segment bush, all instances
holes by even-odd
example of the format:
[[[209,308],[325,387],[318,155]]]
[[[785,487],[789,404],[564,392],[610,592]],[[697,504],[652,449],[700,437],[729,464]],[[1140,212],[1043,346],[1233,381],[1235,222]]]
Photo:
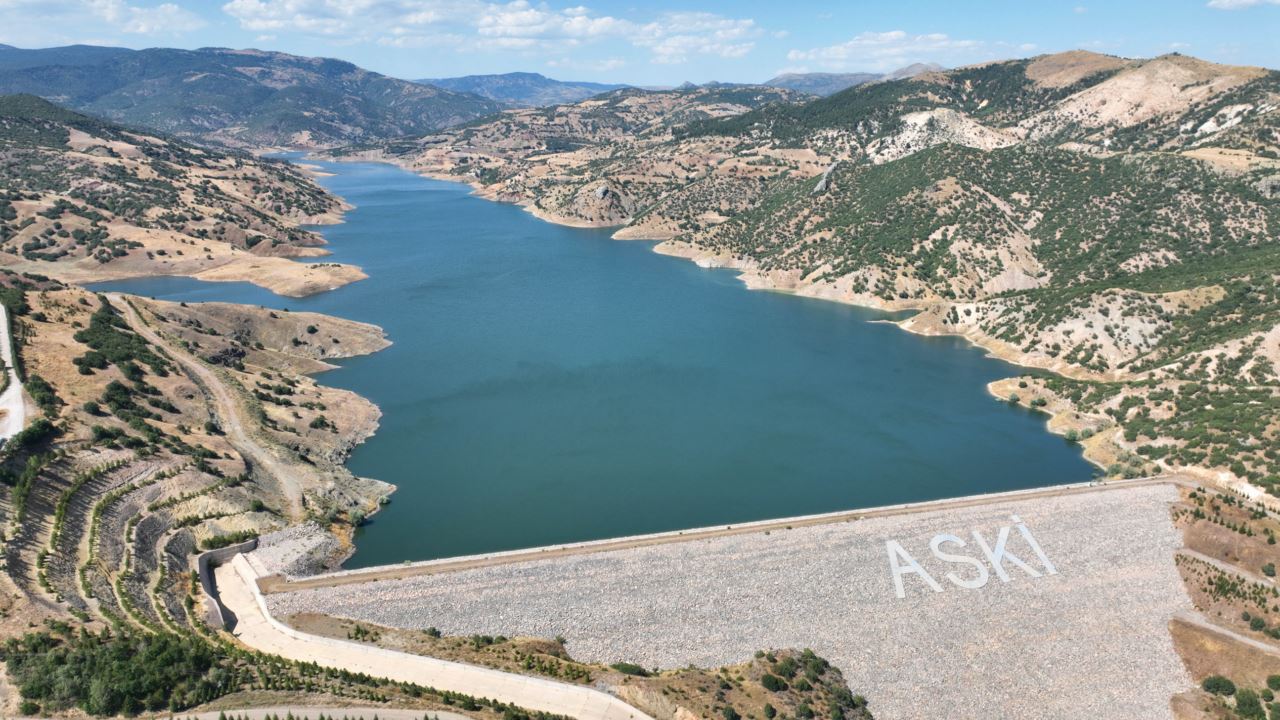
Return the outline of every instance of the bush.
[[[782,678],[772,674],[766,673],[761,677],[761,684],[768,690],[772,692],[779,692],[787,689],[788,685]]]
[[[1267,679],[1267,687],[1274,691],[1280,691],[1280,675],[1270,675]]]
[[[1236,686],[1232,681],[1220,675],[1213,675],[1204,679],[1201,684],[1202,689],[1212,694],[1226,696],[1230,696],[1236,694]]]
[[[1249,720],[1265,720],[1266,716],[1258,695],[1255,691],[1248,689],[1241,689],[1236,695],[1236,712],[1241,718],[1245,718]]]
[[[222,548],[249,540],[258,537],[258,532],[251,530],[244,530],[222,535],[214,536],[207,538],[201,543],[201,547],[205,550],[210,550]]]
[[[774,718],[777,714],[776,709],[770,704],[766,703],[763,709],[764,714],[766,718],[770,719]]]
[[[790,678],[794,676],[798,669],[798,664],[794,658],[787,656],[775,663],[773,667],[773,672],[784,678]]]
[[[725,706],[722,711],[723,720],[742,720],[740,715],[732,706]]]
[[[1274,563],[1269,562],[1263,565],[1261,569],[1263,574],[1269,577],[1275,577],[1276,571]]]
[[[623,662],[611,664],[611,668],[623,674],[632,676],[649,677],[649,672],[642,667],[633,663]]]

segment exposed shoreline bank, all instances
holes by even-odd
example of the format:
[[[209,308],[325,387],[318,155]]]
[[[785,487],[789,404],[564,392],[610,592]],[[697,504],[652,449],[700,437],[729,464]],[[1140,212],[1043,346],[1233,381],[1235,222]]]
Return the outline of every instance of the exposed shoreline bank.
[[[639,227],[582,223],[543,211],[529,198],[505,198],[487,188],[478,181],[431,170],[379,154],[364,153],[348,156],[325,156],[326,160],[337,162],[367,162],[388,164],[422,177],[468,185],[475,197],[519,206],[538,219],[566,227],[617,228],[611,237],[618,240],[643,240],[657,243],[651,248],[655,253],[690,260],[702,268],[735,270],[746,288],[835,302],[862,308],[887,312],[912,312],[912,316],[899,320],[885,320],[912,334],[927,337],[957,337],[982,350],[991,358],[1028,370],[1047,372],[1070,380],[1108,383],[1138,380],[1131,372],[1101,372],[1084,369],[1047,355],[1028,353],[984,332],[974,323],[944,324],[944,313],[964,305],[942,301],[921,302],[912,300],[890,301],[865,293],[853,293],[831,284],[807,283],[797,277],[778,277],[776,273],[762,272],[755,262],[726,256],[679,240],[664,232],[655,233]],[[1119,427],[1110,426],[1104,429],[1107,436],[1082,443],[1084,460],[1105,471],[1111,466],[1113,457],[1128,452]],[[1262,490],[1247,481],[1219,471],[1196,466],[1161,467],[1159,471],[1190,474],[1255,499],[1266,497]],[[1083,414],[1074,407],[1051,409],[1023,404],[1047,415],[1045,427],[1051,434],[1064,435]],[[1000,383],[1018,382],[1016,375],[988,385],[987,391],[996,400],[1008,399],[992,388]]]

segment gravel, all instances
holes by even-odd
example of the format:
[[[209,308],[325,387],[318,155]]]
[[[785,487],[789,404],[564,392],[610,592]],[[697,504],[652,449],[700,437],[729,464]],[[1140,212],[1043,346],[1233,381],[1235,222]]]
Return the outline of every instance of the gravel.
[[[316,523],[304,523],[262,536],[259,540],[257,549],[248,556],[264,576],[277,574],[289,576],[309,575],[323,569],[324,562],[337,551],[338,540]]]
[[[1167,623],[1176,612],[1192,609],[1172,558],[1181,541],[1170,520],[1168,504],[1177,497],[1174,486],[1155,485],[1026,500],[668,544],[267,596],[276,616],[309,611],[405,628],[437,627],[447,634],[495,634],[567,638],[570,654],[582,660],[674,667],[690,664],[712,667],[744,660],[758,649],[809,647],[841,668],[855,693],[865,694],[879,718],[1093,718],[1098,720],[1171,717],[1169,698],[1192,684],[1173,647]],[[1002,583],[993,571],[986,586],[964,590],[943,577],[951,569],[963,580],[978,573],[972,566],[942,563],[929,553],[930,538],[948,532],[970,542],[960,553],[982,558],[970,534],[977,529],[992,546],[1001,526],[1014,526],[1013,514],[1026,523],[1058,572],[1033,578],[1006,561],[1010,580]],[[905,599],[896,597],[885,541],[897,540],[944,588],[934,593],[918,575],[904,575]],[[1007,548],[1034,568],[1044,568],[1014,527]]]

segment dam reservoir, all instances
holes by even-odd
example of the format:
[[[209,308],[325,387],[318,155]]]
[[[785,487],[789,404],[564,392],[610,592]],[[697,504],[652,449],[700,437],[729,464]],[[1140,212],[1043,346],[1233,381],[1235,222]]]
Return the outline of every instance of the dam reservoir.
[[[1045,431],[1045,418],[993,399],[984,386],[1020,371],[955,338],[919,338],[878,320],[889,315],[836,303],[744,289],[733,271],[701,269],[691,262],[654,254],[648,242],[611,240],[611,231],[567,228],[540,221],[517,207],[474,198],[465,185],[425,179],[387,165],[323,163],[323,185],[356,206],[343,224],[320,228],[335,261],[360,265],[370,278],[308,299],[285,298],[245,283],[209,283],[183,278],[148,278],[96,284],[93,288],[189,302],[222,301],[325,313],[382,326],[394,345],[374,355],[343,360],[319,380],[367,396],[384,412],[379,431],[350,456],[351,471],[398,485],[391,503],[361,529],[350,568],[1084,481],[1095,473],[1077,447]]]

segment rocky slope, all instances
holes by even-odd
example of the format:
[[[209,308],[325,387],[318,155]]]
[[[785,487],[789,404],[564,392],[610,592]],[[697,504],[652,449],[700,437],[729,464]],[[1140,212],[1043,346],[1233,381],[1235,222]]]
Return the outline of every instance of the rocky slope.
[[[77,46],[39,50],[0,49],[0,93],[30,93],[86,113],[162,133],[244,147],[323,147],[424,132],[493,113],[502,106],[483,97],[386,77],[340,60],[302,57],[273,52],[211,48],[192,50],[157,48],[137,51]]]
[[[289,259],[326,255],[321,237],[299,228],[301,224],[336,222],[344,207],[288,163],[199,148],[174,140],[145,134],[68,111],[33,96],[0,96],[0,266],[81,282],[142,275],[189,275],[206,279],[250,281],[286,295],[303,295],[338,286],[364,277],[358,268],[332,263],[306,263]]]
[[[1060,399],[1106,439],[1106,450],[1091,442],[1088,454],[1115,475],[1187,469],[1280,492],[1280,430],[1272,421],[1280,404],[1277,279],[1280,269],[1280,74],[1266,69],[1216,65],[1181,55],[1135,60],[1080,51],[920,74],[910,79],[866,84],[808,103],[785,98],[698,116],[667,111],[636,126],[597,121],[598,101],[543,110],[534,121],[512,116],[457,132],[383,146],[373,153],[425,173],[465,179],[486,196],[519,203],[559,223],[622,226],[616,237],[664,240],[657,251],[742,270],[748,285],[885,308],[922,311],[903,325],[914,332],[960,334],[1015,362],[1054,370],[1065,380],[1023,382],[1019,401],[1043,408]]]

